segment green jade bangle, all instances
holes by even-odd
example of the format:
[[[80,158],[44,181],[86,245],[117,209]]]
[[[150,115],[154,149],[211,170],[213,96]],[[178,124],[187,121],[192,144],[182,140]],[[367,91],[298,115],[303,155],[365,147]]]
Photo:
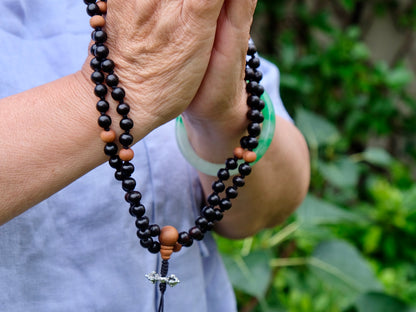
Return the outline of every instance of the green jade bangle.
[[[182,116],[178,116],[176,120],[176,139],[180,150],[184,157],[194,168],[203,173],[212,176],[216,176],[219,169],[224,168],[225,164],[220,164],[212,163],[200,158],[196,153],[190,144],[184,124]],[[274,135],[276,123],[276,118],[273,104],[268,94],[266,92],[260,97],[265,103],[265,107],[262,111],[264,118],[262,129],[259,139],[259,145],[253,150],[257,155],[257,160],[251,164],[254,164],[260,160],[266,152],[272,141]],[[238,169],[229,171],[231,175],[238,174]],[[239,160],[239,165],[245,161],[243,160]]]

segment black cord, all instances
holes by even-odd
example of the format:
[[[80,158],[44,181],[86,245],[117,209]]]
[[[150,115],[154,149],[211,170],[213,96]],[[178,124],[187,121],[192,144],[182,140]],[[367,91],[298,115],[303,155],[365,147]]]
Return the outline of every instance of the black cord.
[[[158,312],[163,312],[164,310],[164,295],[167,287],[167,283],[160,283],[159,286],[160,291],[161,295]],[[169,264],[168,260],[164,260],[162,261],[161,272],[161,277],[166,277],[168,273],[169,265]]]

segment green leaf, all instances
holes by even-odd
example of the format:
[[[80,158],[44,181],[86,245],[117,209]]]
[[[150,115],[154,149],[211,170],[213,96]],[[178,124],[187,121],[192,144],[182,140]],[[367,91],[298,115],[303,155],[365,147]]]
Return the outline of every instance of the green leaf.
[[[360,222],[360,216],[338,207],[315,196],[309,194],[299,208],[297,209],[296,214],[301,224],[335,224],[343,222]]]
[[[335,162],[330,163],[318,162],[318,168],[321,173],[326,180],[331,184],[337,188],[342,189],[354,187],[357,185],[359,177],[359,165],[347,157],[345,157]]]
[[[394,70],[386,77],[386,81],[389,86],[393,88],[399,88],[406,85],[412,81],[413,77],[412,73],[407,69],[404,67],[399,67]]]
[[[264,298],[271,278],[271,271],[270,262],[273,257],[272,253],[268,250],[261,250],[250,253],[247,257],[236,256],[232,257],[223,255],[223,259],[233,286],[242,291],[259,299]]]
[[[340,135],[336,127],[331,123],[322,117],[310,111],[303,109],[298,109],[296,112],[296,123],[298,127],[301,131],[310,145],[315,148],[324,145],[330,145],[334,143],[340,139]]]
[[[356,307],[359,312],[375,312],[373,311],[382,312],[412,312],[416,311],[412,309],[403,302],[396,298],[387,295],[382,293],[374,292],[370,292],[365,294],[364,294],[359,297],[356,302]]]
[[[365,150],[362,154],[362,158],[369,163],[374,165],[383,167],[387,167],[391,165],[393,161],[392,157],[388,152],[381,148],[370,147]]]
[[[309,266],[312,272],[332,289],[336,290],[342,293],[346,304],[350,304],[355,300],[357,296],[363,293],[375,290],[381,290],[381,286],[363,256],[359,253],[355,247],[344,241],[335,240],[321,243],[314,251],[312,256],[309,262]]]

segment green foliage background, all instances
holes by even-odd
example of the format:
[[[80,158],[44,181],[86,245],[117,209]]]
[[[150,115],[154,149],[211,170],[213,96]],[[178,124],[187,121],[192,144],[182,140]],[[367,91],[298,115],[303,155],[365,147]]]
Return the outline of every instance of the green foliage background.
[[[416,189],[414,182],[416,148],[415,107],[416,103],[409,86],[414,76],[404,63],[400,52],[392,62],[375,61],[369,48],[363,39],[365,24],[365,12],[371,12],[374,17],[391,15],[397,28],[408,36],[409,41],[402,48],[403,53],[412,44],[416,21],[416,1],[367,1],[349,0],[321,1],[259,0],[253,35],[263,56],[276,63],[281,70],[281,96],[287,108],[307,140],[310,149],[312,170],[310,191],[304,203],[286,223],[274,229],[264,231],[255,237],[241,241],[229,241],[218,237],[219,245],[236,291],[240,311],[344,312],[416,312]]]

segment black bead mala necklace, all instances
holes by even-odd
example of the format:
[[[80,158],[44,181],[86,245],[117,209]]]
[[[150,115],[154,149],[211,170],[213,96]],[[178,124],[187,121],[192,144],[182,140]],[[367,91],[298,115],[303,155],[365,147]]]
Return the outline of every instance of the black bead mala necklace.
[[[145,276],[153,283],[159,282],[161,297],[158,311],[162,312],[164,308],[164,295],[167,285],[173,286],[180,282],[175,275],[167,276],[170,256],[184,247],[191,247],[193,242],[202,240],[205,233],[213,229],[215,224],[223,218],[223,213],[232,207],[232,200],[238,196],[238,188],[245,186],[245,177],[251,173],[252,168],[250,164],[256,160],[257,156],[253,150],[258,146],[258,137],[261,132],[261,124],[264,119],[262,113],[265,103],[260,97],[264,93],[264,89],[259,83],[262,78],[262,74],[258,69],[261,61],[255,55],[257,51],[253,43],[250,43],[247,53],[249,59],[246,64],[245,76],[248,108],[247,117],[250,122],[247,128],[248,134],[241,138],[239,147],[234,148],[233,157],[226,159],[224,167],[217,172],[217,179],[212,185],[212,193],[207,197],[206,204],[201,210],[200,216],[195,220],[195,225],[188,230],[179,233],[173,226],[166,226],[161,229],[158,224],[150,224],[149,218],[145,216],[146,210],[141,201],[142,196],[140,192],[135,190],[136,184],[135,179],[131,177],[135,169],[131,161],[134,157],[134,153],[130,146],[133,142],[133,137],[130,132],[134,125],[133,121],[128,116],[131,107],[125,102],[125,90],[118,86],[120,80],[114,71],[115,65],[113,61],[108,58],[109,50],[105,44],[108,36],[103,29],[106,23],[104,16],[108,10],[106,0],[83,0],[87,7],[87,12],[90,17],[90,25],[94,29],[91,36],[94,43],[91,47],[90,51],[93,57],[90,63],[92,70],[91,79],[95,84],[94,93],[99,98],[96,107],[100,115],[98,119],[98,125],[103,129],[100,136],[105,145],[104,152],[109,158],[109,165],[115,169],[115,178],[122,183],[122,189],[126,192],[125,199],[130,206],[129,211],[132,216],[136,218],[137,235],[140,240],[140,245],[152,253],[161,253],[162,265],[160,274],[153,272]],[[118,140],[122,148],[118,151],[115,131],[110,128],[112,121],[108,114],[109,104],[106,100],[109,86],[111,89],[111,97],[118,103],[117,111],[121,116],[120,127],[124,132],[119,136]],[[225,182],[230,179],[230,170],[238,169],[239,174],[233,177],[231,186],[226,187]],[[225,197],[219,196],[225,191]],[[242,159],[242,164],[237,163]]]

